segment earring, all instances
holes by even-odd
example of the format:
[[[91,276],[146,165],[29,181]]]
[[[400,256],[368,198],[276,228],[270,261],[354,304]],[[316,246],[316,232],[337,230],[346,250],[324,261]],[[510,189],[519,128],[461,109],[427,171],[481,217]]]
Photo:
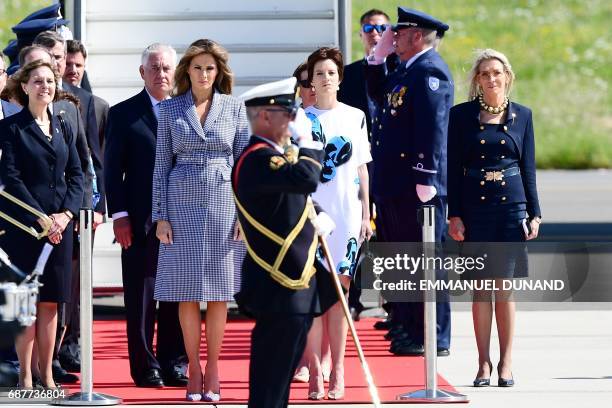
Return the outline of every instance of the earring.
[[[337,85],[336,91],[339,91],[340,89],[339,85],[338,87]]]

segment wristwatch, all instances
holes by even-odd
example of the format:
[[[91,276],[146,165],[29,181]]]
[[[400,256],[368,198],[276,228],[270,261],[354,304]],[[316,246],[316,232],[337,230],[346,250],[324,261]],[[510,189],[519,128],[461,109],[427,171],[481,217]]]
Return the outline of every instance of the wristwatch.
[[[70,210],[66,209],[62,212],[71,220],[75,217],[74,216]]]
[[[532,219],[532,220],[536,221],[539,224],[541,224],[542,220],[540,216],[537,216]]]

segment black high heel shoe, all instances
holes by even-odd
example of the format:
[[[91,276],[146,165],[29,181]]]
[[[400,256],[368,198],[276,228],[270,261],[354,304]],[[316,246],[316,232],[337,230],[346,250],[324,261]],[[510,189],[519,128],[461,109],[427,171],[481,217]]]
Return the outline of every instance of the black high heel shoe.
[[[477,377],[473,382],[473,386],[476,387],[486,387],[490,386],[490,376],[492,372],[492,363],[488,361],[488,364],[490,368],[490,373],[488,378],[479,378]]]
[[[507,379],[505,379],[501,377],[499,377],[498,382],[498,387],[512,387],[516,384],[515,383],[513,378]]]
[[[498,387],[513,387],[515,384],[512,372],[511,373],[511,378],[507,379],[501,377],[501,375],[498,376]],[[498,366],[498,375],[500,371],[499,368],[499,364]]]

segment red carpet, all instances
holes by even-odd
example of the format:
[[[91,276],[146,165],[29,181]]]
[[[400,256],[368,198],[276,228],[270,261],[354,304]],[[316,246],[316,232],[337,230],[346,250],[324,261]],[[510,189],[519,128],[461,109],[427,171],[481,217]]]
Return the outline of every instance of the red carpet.
[[[94,391],[120,397],[127,404],[174,404],[184,402],[185,389],[169,387],[162,389],[147,389],[135,387],[130,379],[124,321],[94,321]],[[398,394],[423,388],[424,380],[423,357],[394,357],[387,351],[389,343],[383,339],[384,332],[372,329],[373,319],[365,319],[357,323],[357,330],[382,401],[393,402]],[[245,403],[248,396],[248,370],[250,337],[253,321],[229,321],[226,331],[220,364],[222,403]],[[352,339],[349,334],[345,364],[345,376],[346,398],[338,403],[366,403],[370,401],[363,374]],[[310,403],[307,399],[307,383],[292,383],[291,403]],[[439,375],[438,380],[441,389],[455,390]],[[204,360],[206,349],[204,343],[202,355]],[[333,403],[333,401],[322,400],[316,403],[326,402]]]

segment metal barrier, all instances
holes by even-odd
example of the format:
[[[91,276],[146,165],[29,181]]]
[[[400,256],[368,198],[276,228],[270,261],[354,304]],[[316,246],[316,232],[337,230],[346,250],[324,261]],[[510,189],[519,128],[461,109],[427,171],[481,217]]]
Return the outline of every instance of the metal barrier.
[[[93,211],[89,209],[80,209],[80,224],[79,230],[80,240],[80,314],[81,336],[80,340],[81,354],[81,391],[70,395],[64,398],[59,398],[52,401],[53,405],[91,406],[106,405],[118,405],[123,401],[119,398],[104,394],[93,392],[93,318],[92,295],[92,263]]]
[[[424,313],[424,336],[425,382],[425,388],[412,392],[398,395],[395,399],[419,403],[463,403],[469,401],[466,395],[438,389],[437,378],[437,334],[436,311],[436,291],[432,289],[425,292]],[[435,206],[428,205],[422,208],[419,212],[418,217],[422,227],[423,252],[426,259],[436,256],[435,229]],[[435,268],[425,268],[423,278],[428,281],[434,282],[436,278],[436,272]]]

